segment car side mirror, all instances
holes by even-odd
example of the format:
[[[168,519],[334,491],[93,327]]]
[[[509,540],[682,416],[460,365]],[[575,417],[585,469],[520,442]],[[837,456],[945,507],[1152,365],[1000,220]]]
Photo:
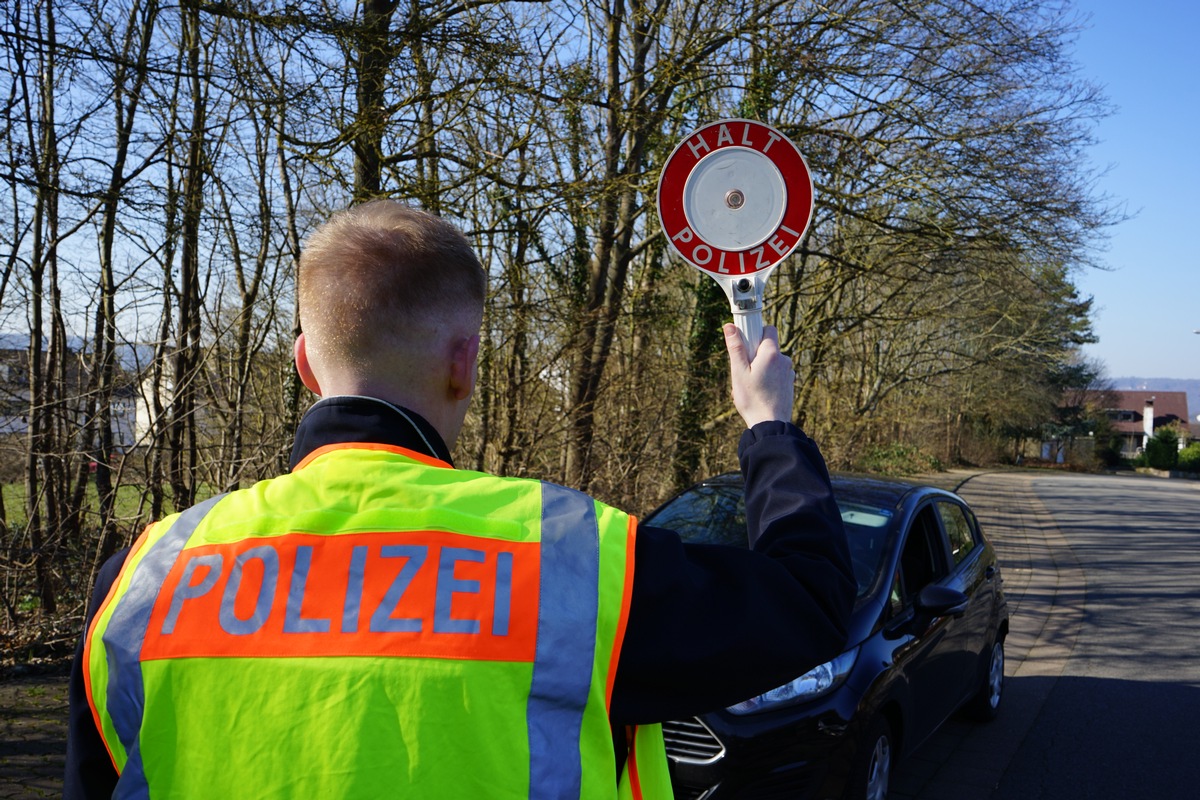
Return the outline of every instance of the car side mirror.
[[[919,637],[925,633],[936,618],[948,615],[961,616],[968,608],[969,598],[963,592],[934,584],[923,588],[914,600],[912,614],[899,617],[884,628],[884,637],[890,640],[899,639],[906,635]]]
[[[947,587],[936,585],[928,585],[921,590],[916,597],[914,605],[917,610],[928,613],[933,617],[949,615],[961,616],[967,609],[969,602],[967,595],[960,591]]]
[[[914,612],[910,630],[917,635],[925,632],[936,618],[949,615],[959,617],[967,610],[969,599],[963,592],[939,585],[928,585],[919,592],[914,602]]]

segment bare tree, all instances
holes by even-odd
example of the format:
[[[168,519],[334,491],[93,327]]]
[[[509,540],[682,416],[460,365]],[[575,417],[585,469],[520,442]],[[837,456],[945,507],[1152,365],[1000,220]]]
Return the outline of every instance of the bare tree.
[[[298,326],[293,283],[305,232],[335,208],[384,194],[413,202],[455,221],[474,240],[490,274],[479,394],[455,457],[482,469],[561,480],[639,509],[701,474],[733,466],[735,416],[728,399],[720,328],[728,307],[713,281],[671,258],[654,215],[654,192],[662,163],[682,134],[718,117],[747,116],[773,124],[797,142],[817,176],[816,209],[809,233],[771,281],[766,315],[798,362],[798,417],[839,467],[897,441],[914,442],[946,459],[968,458],[1045,411],[1092,313],[1070,280],[1113,215],[1093,190],[1080,156],[1105,105],[1095,89],[1063,68],[1074,21],[1065,9],[1030,0],[842,0],[816,5],[767,0],[587,0],[408,0],[189,3],[171,8],[152,0],[4,5],[0,172],[4,174],[0,329],[27,332],[29,386],[15,388],[30,426],[3,443],[19,456],[27,497],[23,512],[0,506],[0,545],[6,545],[4,600],[35,588],[43,609],[78,593],[63,558],[103,559],[143,521],[286,467],[288,444],[304,399],[288,358]],[[135,385],[141,410],[134,442],[118,441],[120,404]],[[5,510],[27,520],[4,527]]]
[[[116,312],[117,278],[114,263],[118,223],[126,203],[123,195],[132,175],[146,168],[146,162],[129,166],[131,141],[136,130],[142,94],[149,75],[149,61],[157,26],[159,6],[156,0],[134,1],[126,12],[123,29],[115,31],[114,41],[103,43],[112,50],[111,67],[111,95],[101,99],[110,104],[113,116],[111,161],[104,183],[99,187],[98,282],[90,362],[80,446],[89,457],[80,460],[71,511],[77,520],[82,508],[90,466],[94,465],[94,476],[98,495],[100,535],[95,563],[96,567],[116,551],[119,543],[114,514],[116,487],[111,477],[114,448],[113,410],[116,384],[116,347],[121,338]],[[94,41],[106,30],[96,25],[90,38]]]
[[[61,169],[56,112],[56,38],[57,10],[49,3],[23,20],[25,41],[45,43],[29,51],[22,51],[18,64],[21,98],[24,108],[25,141],[30,168],[24,180],[32,189],[31,252],[27,263],[29,302],[27,451],[25,475],[27,535],[30,543],[37,591],[43,611],[51,615],[58,609],[49,551],[57,510],[56,485],[44,479],[47,462],[54,457],[51,437],[50,396],[44,347],[46,331],[45,320],[48,269],[52,277],[57,263],[58,225],[57,190]]]

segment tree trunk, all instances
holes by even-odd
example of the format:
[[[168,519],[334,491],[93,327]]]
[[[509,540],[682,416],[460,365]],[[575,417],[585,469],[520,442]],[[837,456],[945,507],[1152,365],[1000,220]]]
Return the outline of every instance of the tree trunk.
[[[204,152],[206,113],[205,97],[201,74],[201,26],[199,8],[188,3],[183,8],[183,44],[186,54],[191,101],[191,127],[188,135],[186,165],[183,177],[181,230],[182,234],[179,291],[179,317],[171,376],[172,396],[169,442],[170,477],[175,508],[182,509],[194,504],[196,497],[195,473],[198,456],[195,429],[196,402],[200,346],[200,259],[199,244],[205,173]]]
[[[728,395],[720,390],[728,380],[728,371],[720,357],[724,350],[723,323],[729,316],[729,304],[721,287],[706,276],[701,276],[696,285],[696,301],[690,327],[684,382],[676,428],[677,442],[673,463],[674,488],[680,491],[695,482],[705,441],[704,422],[712,416],[711,410]]]
[[[355,65],[356,77],[357,112],[354,125],[353,148],[355,158],[354,177],[354,201],[358,203],[380,195],[382,183],[382,140],[388,121],[385,110],[385,90],[393,57],[393,49],[388,41],[391,21],[398,5],[398,0],[362,0],[362,19],[357,39],[358,51]],[[414,7],[420,4],[414,0]]]

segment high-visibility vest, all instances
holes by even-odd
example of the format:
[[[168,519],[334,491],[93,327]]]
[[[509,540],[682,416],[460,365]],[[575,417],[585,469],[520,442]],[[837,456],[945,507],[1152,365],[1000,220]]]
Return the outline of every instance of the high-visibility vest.
[[[116,797],[360,798],[400,796],[415,786],[425,798],[637,798],[671,797],[660,726],[642,726],[632,733],[624,772],[618,780],[608,710],[629,605],[636,524],[632,517],[561,486],[449,469],[447,464],[400,447],[356,444],[322,447],[291,473],[214,499],[151,525],[136,544],[87,634],[84,658],[87,690],[95,721],[120,776]]]

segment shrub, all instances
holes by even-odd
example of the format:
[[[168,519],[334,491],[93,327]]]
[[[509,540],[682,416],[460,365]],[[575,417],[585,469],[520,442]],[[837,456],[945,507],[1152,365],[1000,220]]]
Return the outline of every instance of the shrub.
[[[1175,469],[1179,458],[1178,437],[1177,432],[1170,428],[1160,428],[1146,444],[1145,451],[1147,463],[1152,469],[1167,470]]]
[[[1111,468],[1120,466],[1123,461],[1121,449],[1123,444],[1118,436],[1096,437],[1095,456],[1103,466]]]
[[[1194,442],[1178,453],[1178,457],[1177,468],[1183,471],[1200,473],[1200,442]]]
[[[878,475],[899,476],[942,471],[943,466],[938,459],[923,452],[915,447],[898,443],[869,447],[854,463],[854,468],[859,471]]]

